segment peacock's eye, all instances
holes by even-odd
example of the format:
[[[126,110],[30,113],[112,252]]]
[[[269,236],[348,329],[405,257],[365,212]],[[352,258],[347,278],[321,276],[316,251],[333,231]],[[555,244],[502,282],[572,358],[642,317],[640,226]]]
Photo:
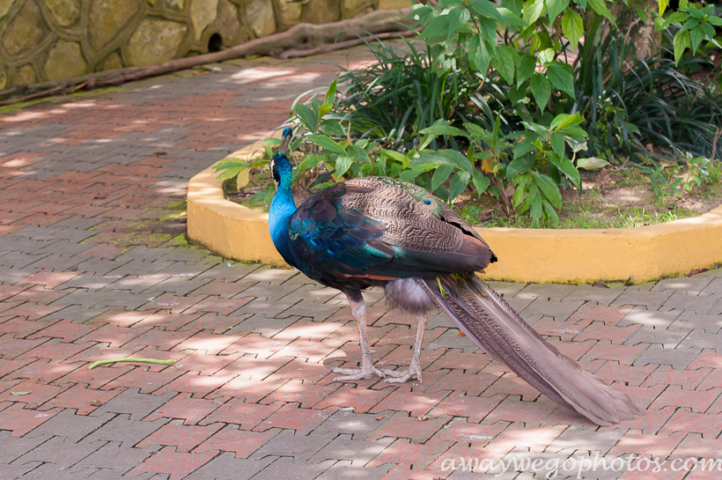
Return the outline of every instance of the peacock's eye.
[[[432,202],[429,200],[424,200],[424,204],[429,205],[431,205]]]

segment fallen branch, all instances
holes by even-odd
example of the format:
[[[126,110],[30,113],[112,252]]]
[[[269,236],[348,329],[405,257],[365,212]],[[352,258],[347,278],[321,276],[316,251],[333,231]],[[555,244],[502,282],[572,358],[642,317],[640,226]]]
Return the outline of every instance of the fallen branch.
[[[102,365],[111,363],[124,362],[138,362],[160,364],[172,364],[177,361],[173,359],[163,360],[156,359],[134,358],[122,358],[120,359],[109,359],[97,361],[88,366],[88,369],[91,370],[96,367]]]
[[[260,38],[217,52],[172,60],[156,65],[145,67],[130,67],[89,74],[77,77],[41,83],[29,86],[19,86],[0,91],[1,106],[44,96],[117,85],[128,82],[165,74],[209,63],[215,63],[248,56],[267,55],[285,58],[291,58],[332,50],[362,43],[359,35],[370,35],[364,39],[371,42],[374,37],[390,38],[392,32],[400,33],[406,36],[413,21],[406,18],[411,11],[411,7],[399,10],[383,10],[372,12],[363,16],[331,23],[317,25],[304,23],[297,25],[286,31]],[[283,52],[288,50],[292,52],[290,56],[284,57]],[[6,98],[14,95],[23,95],[18,98]]]
[[[8,100],[0,101],[0,105],[6,105],[14,103],[26,102],[34,99],[57,94],[66,93],[66,89],[70,87],[66,87],[61,85],[50,89],[44,90],[31,94],[18,98]]]
[[[303,57],[348,48],[376,40],[384,40],[392,38],[407,37],[418,35],[418,30],[407,30],[407,31],[391,33],[380,33],[372,36],[360,37],[343,42],[338,42],[330,44],[322,44],[314,48],[308,49],[294,49],[283,51],[278,57],[282,59],[287,59]]]

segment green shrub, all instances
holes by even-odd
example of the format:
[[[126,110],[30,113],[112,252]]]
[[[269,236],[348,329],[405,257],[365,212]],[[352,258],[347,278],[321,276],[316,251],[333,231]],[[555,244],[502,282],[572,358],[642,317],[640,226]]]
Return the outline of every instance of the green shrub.
[[[312,91],[310,100],[295,102],[289,123],[297,130],[293,148],[304,152],[293,181],[309,192],[343,179],[368,175],[383,175],[415,182],[451,203],[467,189],[495,196],[517,213],[528,213],[533,226],[558,223],[557,211],[561,206],[560,188],[582,187],[576,157],[604,157],[613,163],[619,154],[641,163],[665,157],[713,157],[722,122],[722,97],[684,73],[709,64],[707,59],[689,56],[715,41],[708,29],[717,22],[706,8],[682,6],[678,12],[663,12],[654,22],[658,30],[670,29],[675,61],[660,55],[647,59],[636,58],[633,35],[641,22],[622,9],[615,22],[605,0],[502,0],[499,6],[487,0],[443,0],[437,5],[416,5],[412,15],[421,31],[416,43],[407,42],[398,49],[379,42],[370,46],[378,62],[361,70],[344,72],[326,91]],[[251,164],[230,160],[217,166],[223,177],[238,175],[238,185],[245,183],[249,170],[264,165],[262,161]],[[649,170],[657,197],[678,191],[678,184],[656,166]],[[271,184],[256,197],[269,200],[273,193]],[[691,44],[682,49],[678,43],[688,36]],[[267,142],[268,158],[277,139]],[[624,34],[617,30],[617,23],[626,25]]]

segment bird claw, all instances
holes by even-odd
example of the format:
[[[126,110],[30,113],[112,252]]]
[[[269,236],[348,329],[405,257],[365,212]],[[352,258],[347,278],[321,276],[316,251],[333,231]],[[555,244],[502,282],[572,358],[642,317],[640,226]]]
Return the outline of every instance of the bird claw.
[[[342,382],[351,381],[355,381],[363,379],[370,379],[374,374],[384,379],[386,374],[372,365],[363,365],[361,369],[351,369],[336,367],[331,368],[331,372],[344,374],[344,376],[335,377],[332,381],[338,381]]]
[[[383,372],[387,377],[384,381],[388,383],[403,383],[410,379],[414,377],[421,383],[422,381],[422,377],[421,368],[417,365],[411,364],[408,370],[396,371],[385,369],[384,368]]]

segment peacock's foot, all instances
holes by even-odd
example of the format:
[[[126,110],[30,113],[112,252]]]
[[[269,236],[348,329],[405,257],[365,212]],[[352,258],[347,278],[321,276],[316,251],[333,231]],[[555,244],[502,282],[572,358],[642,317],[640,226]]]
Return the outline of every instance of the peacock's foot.
[[[331,372],[344,374],[344,376],[335,377],[334,381],[346,382],[347,381],[353,381],[372,378],[373,374],[385,379],[385,374],[380,370],[370,364],[361,366],[363,367],[359,369],[351,369],[336,367],[331,368]]]
[[[384,368],[383,373],[388,377],[383,381],[390,383],[403,383],[410,379],[415,377],[421,384],[422,380],[422,376],[421,369],[420,365],[412,363],[407,370],[400,371],[396,371],[385,369]]]

